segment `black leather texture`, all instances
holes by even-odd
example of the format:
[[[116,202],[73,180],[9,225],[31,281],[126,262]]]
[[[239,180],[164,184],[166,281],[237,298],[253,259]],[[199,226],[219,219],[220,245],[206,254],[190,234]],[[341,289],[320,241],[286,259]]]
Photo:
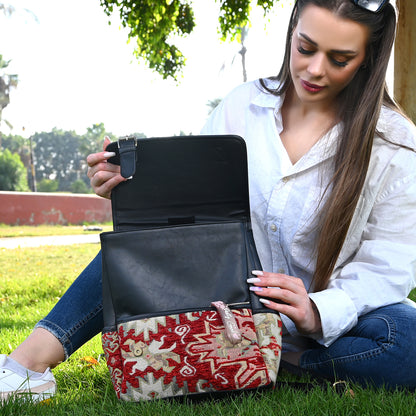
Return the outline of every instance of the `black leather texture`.
[[[248,191],[247,158],[244,140],[237,136],[181,136],[173,138],[141,139],[137,141],[135,174],[133,178],[117,186],[112,193],[114,231],[101,234],[103,265],[104,332],[115,329],[116,325],[130,320],[190,311],[211,309],[211,301],[223,301],[232,307],[251,308],[254,313],[268,311],[249,290],[246,280],[254,269],[261,269],[251,230]],[[112,143],[106,150],[117,152],[118,146]],[[110,163],[119,163],[119,153]]]
[[[137,139],[136,158],[136,172],[133,178],[117,186],[112,193],[113,224],[115,230],[126,230],[149,226],[208,221],[216,219],[247,219],[249,214],[247,159],[246,149],[244,140],[238,136],[228,135],[224,136],[182,136],[163,138]],[[107,151],[116,151],[116,158],[109,159],[110,163],[120,164],[118,143],[114,142],[107,147]]]
[[[120,140],[118,144],[118,150],[120,161],[121,171],[121,175],[125,178],[133,177],[135,175],[136,167],[136,159],[137,151],[136,153],[137,141],[135,138],[130,139],[126,138],[125,140]]]
[[[105,305],[113,305],[108,314],[108,308],[104,308],[104,323],[106,328],[113,328],[116,324],[135,319],[176,313],[211,309],[211,302],[221,300],[233,307],[263,309],[259,301],[251,295],[246,281],[255,265],[250,257],[245,224],[240,222],[224,223],[217,224],[187,225],[114,233],[104,233],[101,238],[103,254],[103,280],[105,284]]]

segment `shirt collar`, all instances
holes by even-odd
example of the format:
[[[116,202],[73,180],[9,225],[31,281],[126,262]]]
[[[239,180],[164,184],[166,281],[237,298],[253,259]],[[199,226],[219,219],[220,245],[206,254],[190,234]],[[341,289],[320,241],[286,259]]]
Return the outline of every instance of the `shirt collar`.
[[[273,113],[276,121],[276,125],[279,135],[283,129],[283,123],[282,119],[281,110],[285,98],[285,94],[280,95],[276,95],[263,90],[263,86],[259,86],[259,93],[255,96],[251,102],[255,106],[266,108],[273,108]],[[279,84],[278,82],[269,80],[265,80],[267,87],[273,90],[278,88]]]
[[[258,94],[253,98],[252,103],[253,104],[260,107],[270,108],[274,108],[275,112],[280,110],[283,104],[285,96],[284,94],[279,96],[264,91],[263,87],[260,84],[258,87],[259,89]],[[278,88],[279,84],[278,82],[269,80],[265,80],[266,86],[272,90]]]
[[[337,146],[337,142],[340,132],[340,126],[339,124],[335,126],[314,145],[290,170],[292,175],[305,170],[334,156]],[[265,108],[272,108],[273,110],[277,131],[280,134],[283,129],[283,125],[281,109],[285,98],[285,94],[277,95],[262,91],[261,86],[259,88],[259,93],[255,96],[251,102],[254,105]],[[277,81],[266,80],[267,87],[271,89],[276,89],[279,85]]]

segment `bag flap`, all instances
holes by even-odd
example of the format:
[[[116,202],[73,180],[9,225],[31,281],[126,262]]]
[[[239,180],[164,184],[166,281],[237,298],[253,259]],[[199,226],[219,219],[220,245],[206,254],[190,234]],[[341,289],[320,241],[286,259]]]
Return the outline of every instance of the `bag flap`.
[[[191,225],[155,228],[122,232],[107,232],[100,235],[102,248],[103,280],[104,327],[114,329],[116,324],[134,319],[142,319],[146,317],[167,315],[173,313],[194,311],[211,309],[211,301],[223,301],[232,307],[251,308],[254,313],[269,311],[249,289],[246,280],[251,271],[261,266],[253,245],[251,233],[246,229],[247,224],[242,222],[223,222],[225,223]]]
[[[249,219],[248,179],[246,146],[242,137],[231,135],[222,136],[183,136],[143,139],[131,139],[128,145],[124,174],[130,173],[131,164],[135,162],[135,172],[131,179],[118,185],[112,192],[113,223],[115,230],[126,230],[164,224],[179,224],[224,219]],[[111,143],[106,150],[116,152],[116,157],[109,159],[109,163],[120,164],[120,141]],[[135,154],[135,160],[130,156]]]

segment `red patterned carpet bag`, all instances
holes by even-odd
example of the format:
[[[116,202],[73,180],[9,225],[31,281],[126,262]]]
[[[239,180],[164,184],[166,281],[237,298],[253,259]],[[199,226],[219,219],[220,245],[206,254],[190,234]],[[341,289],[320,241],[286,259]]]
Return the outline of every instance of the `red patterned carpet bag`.
[[[115,391],[120,399],[134,401],[174,397],[195,397],[274,387],[279,367],[281,348],[281,321],[279,315],[264,307],[249,290],[246,280],[254,269],[261,269],[251,230],[248,194],[246,143],[238,136],[180,136],[172,138],[137,139],[130,137],[111,144],[107,150],[116,151],[117,156],[109,161],[121,165],[122,175],[131,179],[115,187],[112,194],[114,232],[102,233],[104,326],[102,342]]]

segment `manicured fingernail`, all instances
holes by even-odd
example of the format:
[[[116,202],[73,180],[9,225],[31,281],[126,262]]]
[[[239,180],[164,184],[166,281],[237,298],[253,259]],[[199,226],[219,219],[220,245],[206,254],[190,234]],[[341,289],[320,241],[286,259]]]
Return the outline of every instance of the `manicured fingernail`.
[[[270,304],[270,301],[266,299],[262,298],[260,298],[259,301],[264,304],[266,305]]]
[[[249,278],[245,281],[247,281],[247,283],[254,284],[252,283],[257,283],[261,282],[261,279],[259,278]]]
[[[263,271],[254,270],[253,272],[252,270],[252,274],[256,276],[263,276]]]
[[[251,291],[255,292],[259,292],[263,290],[263,288],[255,286],[252,286],[248,289]]]
[[[115,152],[106,152],[102,155],[106,158],[114,157],[116,155]]]

